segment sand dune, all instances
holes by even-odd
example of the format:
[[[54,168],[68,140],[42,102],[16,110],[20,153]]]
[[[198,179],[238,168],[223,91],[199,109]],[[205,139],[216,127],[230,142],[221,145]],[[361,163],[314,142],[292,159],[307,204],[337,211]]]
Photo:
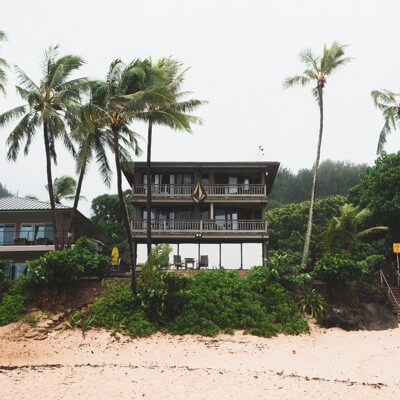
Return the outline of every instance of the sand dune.
[[[311,334],[295,336],[280,336],[268,339],[245,335],[238,331],[235,335],[220,335],[214,339],[197,336],[175,336],[158,334],[146,339],[132,339],[119,335],[115,337],[105,331],[89,331],[84,339],[80,331],[52,332],[47,339],[39,341],[25,338],[17,334],[24,328],[15,324],[0,328],[0,400],[47,399],[165,399],[304,399],[312,398],[327,399],[400,399],[400,330],[346,332],[339,329],[322,329],[312,324]]]

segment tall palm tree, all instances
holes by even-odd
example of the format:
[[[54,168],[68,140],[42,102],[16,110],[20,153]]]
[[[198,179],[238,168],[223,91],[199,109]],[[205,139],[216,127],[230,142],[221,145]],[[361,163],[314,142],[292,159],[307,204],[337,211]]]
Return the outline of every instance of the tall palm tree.
[[[143,90],[143,81],[145,76],[145,72],[142,60],[135,60],[126,66],[121,60],[117,59],[111,63],[105,82],[100,83],[96,89],[97,95],[101,100],[96,107],[103,116],[105,129],[109,131],[115,160],[118,194],[122,211],[124,224],[128,241],[128,248],[130,257],[131,271],[131,282],[132,292],[136,294],[136,284],[133,240],[130,225],[130,220],[126,205],[122,187],[122,166],[127,166],[127,158],[128,154],[122,154],[120,146],[121,140],[125,145],[138,152],[138,148],[136,139],[137,135],[130,129],[130,125],[137,115],[145,109],[146,105],[156,101],[166,101],[167,97],[163,88],[157,88],[157,91],[153,90]]]
[[[146,198],[147,220],[147,253],[149,258],[151,255],[152,238],[151,229],[151,162],[152,134],[154,125],[161,125],[169,127],[175,130],[181,130],[191,133],[191,123],[201,123],[199,118],[189,114],[192,111],[205,102],[200,100],[194,99],[183,100],[183,98],[192,92],[182,92],[181,89],[187,69],[182,71],[182,64],[171,57],[166,58],[161,58],[157,63],[153,64],[150,58],[144,60],[143,65],[146,73],[143,89],[156,88],[161,86],[167,90],[167,96],[174,101],[158,101],[147,104],[145,110],[137,115],[138,118],[147,122],[148,126],[147,133],[147,163],[146,167],[147,183]]]
[[[384,124],[381,130],[378,141],[377,150],[377,154],[382,154],[384,146],[386,142],[387,135],[391,133],[392,131],[397,129],[397,124],[400,118],[400,108],[399,99],[400,95],[392,92],[388,90],[382,90],[380,91],[376,90],[371,92],[372,97],[375,105],[380,111],[381,109],[384,119]]]
[[[12,161],[16,160],[22,145],[25,141],[23,149],[25,156],[27,154],[38,127],[42,127],[45,150],[48,190],[52,213],[52,218],[54,233],[55,249],[59,248],[60,239],[57,227],[56,210],[52,174],[52,162],[57,163],[55,144],[56,139],[62,139],[65,146],[73,152],[73,145],[67,133],[65,121],[72,107],[76,107],[80,100],[80,93],[87,88],[87,78],[70,79],[71,74],[81,67],[84,62],[81,57],[73,55],[59,57],[58,46],[49,48],[45,53],[42,65],[42,80],[37,84],[23,71],[19,67],[15,67],[20,84],[16,88],[21,98],[27,102],[26,104],[16,107],[0,115],[0,126],[4,126],[14,119],[20,119],[7,138],[8,149],[7,158]]]
[[[340,209],[340,217],[333,217],[327,231],[327,244],[330,251],[336,246],[343,246],[347,247],[347,250],[351,251],[353,244],[365,236],[374,233],[388,230],[388,227],[384,226],[377,226],[368,228],[361,230],[362,226],[365,225],[366,220],[372,215],[371,211],[366,208],[360,210],[359,207],[349,204],[344,204]]]
[[[4,95],[5,93],[5,85],[7,81],[5,69],[9,68],[8,67],[8,64],[4,58],[0,58],[0,90]],[[1,41],[5,41],[7,40],[7,36],[5,32],[4,31],[0,31],[0,43]]]
[[[306,68],[301,75],[296,75],[285,79],[283,85],[286,88],[292,87],[296,85],[305,86],[311,83],[315,85],[312,90],[312,94],[318,102],[320,114],[320,120],[316,159],[314,166],[308,222],[307,227],[302,258],[302,266],[305,267],[307,263],[311,238],[314,206],[317,181],[317,176],[320,158],[320,154],[323,130],[324,113],[323,100],[324,89],[327,82],[326,78],[334,72],[337,68],[351,60],[348,58],[344,57],[346,46],[336,41],[330,47],[324,46],[322,56],[315,56],[310,49],[303,51],[299,55],[301,62],[305,64]]]

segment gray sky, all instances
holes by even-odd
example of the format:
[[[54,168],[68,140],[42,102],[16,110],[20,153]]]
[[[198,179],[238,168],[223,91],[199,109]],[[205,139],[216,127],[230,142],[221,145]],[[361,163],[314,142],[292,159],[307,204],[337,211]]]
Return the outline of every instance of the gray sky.
[[[61,43],[61,52],[80,54],[87,62],[79,75],[103,79],[110,62],[118,57],[128,62],[134,58],[150,56],[154,59],[171,54],[191,68],[187,75],[185,89],[193,91],[196,97],[210,101],[196,113],[204,119],[204,125],[195,127],[193,136],[156,127],[154,135],[153,160],[256,161],[258,145],[265,147],[265,160],[275,160],[294,170],[312,166],[315,156],[318,125],[318,110],[308,88],[282,89],[282,81],[286,76],[301,72],[303,68],[297,57],[300,50],[311,47],[318,54],[324,45],[336,40],[350,45],[347,52],[354,60],[329,78],[326,88],[326,117],[321,159],[348,160],[357,163],[372,163],[375,158],[377,139],[383,121],[379,112],[374,109],[370,96],[371,90],[384,88],[397,91],[400,58],[398,50],[398,20],[400,13],[400,2],[395,0],[338,0],[334,1],[311,0],[250,1],[214,0],[95,1],[71,0],[64,2],[24,0],[4,3],[0,28],[8,33],[9,41],[2,46],[1,55],[12,64],[17,64],[36,81],[40,76],[40,61],[45,48],[52,44]],[[6,162],[6,139],[9,129],[0,129],[0,180],[8,189],[21,195],[32,194],[47,200],[45,166],[42,138],[39,134],[28,157],[21,155],[16,163]],[[115,179],[110,190],[103,185],[93,164],[84,185],[83,193],[89,200],[81,203],[81,210],[89,216],[91,198],[106,192],[116,192]],[[59,162],[54,175],[73,174],[73,160],[58,143]],[[0,111],[21,104],[14,91],[15,76],[10,72],[7,99],[0,99]],[[400,149],[400,135],[394,133],[385,148],[389,151]],[[132,125],[135,130],[145,136],[144,125]]]

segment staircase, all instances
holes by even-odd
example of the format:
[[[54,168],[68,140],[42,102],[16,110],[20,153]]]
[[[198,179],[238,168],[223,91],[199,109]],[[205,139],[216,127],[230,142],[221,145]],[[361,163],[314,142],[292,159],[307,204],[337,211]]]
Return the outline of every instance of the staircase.
[[[388,293],[388,297],[392,305],[394,310],[397,315],[398,322],[400,323],[400,287],[390,286],[391,291],[393,295],[389,294]]]
[[[388,298],[391,303],[393,307],[394,312],[397,314],[397,319],[400,324],[400,287],[396,286],[390,285],[386,279],[381,269],[380,271],[380,278],[381,284],[385,287]]]

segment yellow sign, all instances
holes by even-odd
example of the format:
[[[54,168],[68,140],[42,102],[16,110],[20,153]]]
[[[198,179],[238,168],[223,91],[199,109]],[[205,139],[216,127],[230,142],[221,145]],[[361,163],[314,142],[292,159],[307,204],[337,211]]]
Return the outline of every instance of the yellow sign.
[[[400,253],[400,243],[393,243],[393,252],[396,253]]]
[[[111,258],[111,262],[112,266],[118,266],[119,264],[119,252],[117,247],[115,247],[112,249]]]

